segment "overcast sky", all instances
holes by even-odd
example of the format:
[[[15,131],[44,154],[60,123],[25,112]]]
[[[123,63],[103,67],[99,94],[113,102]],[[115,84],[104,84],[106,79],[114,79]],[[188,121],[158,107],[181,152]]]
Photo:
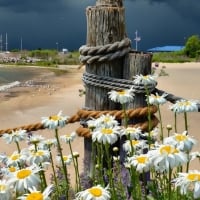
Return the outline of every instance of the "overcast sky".
[[[22,38],[23,49],[52,48],[57,48],[56,42],[58,45],[59,49],[66,48],[70,50],[75,50],[86,43],[86,20],[85,11],[86,7],[95,5],[96,0],[0,0],[0,32],[3,36],[3,43],[5,49],[5,37],[6,31],[8,38],[8,50],[16,48],[20,49],[21,39]],[[195,34],[200,35],[200,0],[125,0],[124,2],[126,19],[126,29],[128,36],[132,41],[132,48],[135,48],[135,44],[134,40],[135,36],[135,31],[138,30],[138,34],[141,38],[141,40],[138,44],[138,49],[144,51],[151,47],[170,45],[184,45],[186,38]]]

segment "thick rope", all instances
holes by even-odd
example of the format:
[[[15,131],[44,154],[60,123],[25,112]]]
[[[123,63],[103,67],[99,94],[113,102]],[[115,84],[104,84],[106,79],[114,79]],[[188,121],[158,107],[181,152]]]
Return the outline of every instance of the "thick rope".
[[[105,76],[101,76],[85,72],[83,75],[82,79],[85,84],[97,87],[99,87],[111,90],[115,90],[130,89],[130,87],[133,87],[134,93],[146,93],[146,89],[148,89],[149,92],[152,92],[155,88],[156,84],[141,85],[135,84],[134,84],[133,80],[122,79]]]
[[[79,48],[80,55],[79,59],[81,63],[86,64],[90,64],[99,62],[103,62],[112,61],[116,59],[120,58],[124,56],[131,51],[131,43],[130,39],[126,38],[121,41],[116,42],[111,44],[103,45],[99,46],[91,47],[84,45],[83,46]]]
[[[174,104],[175,103],[177,102],[175,101],[183,100],[187,100],[181,97],[176,96],[170,93],[168,93],[162,90],[155,88],[155,89],[152,93],[156,94],[156,93],[161,96],[162,94],[166,94],[168,95],[164,98],[168,99],[166,100]],[[199,103],[197,104],[198,108],[198,112],[200,112],[200,104]]]
[[[85,120],[93,118],[98,118],[102,115],[104,114],[104,115],[108,114],[112,115],[116,117],[116,119],[122,119],[124,116],[124,111],[120,110],[116,110],[110,111],[111,110],[101,111],[93,111],[83,110],[79,110],[78,112],[67,120],[66,123],[72,123],[80,121],[81,119],[85,119]],[[152,115],[157,112],[157,107],[155,106],[151,106],[150,108],[146,107],[142,108],[131,109],[127,110],[127,115],[130,119],[136,117],[144,117],[148,115],[149,112]],[[11,133],[12,131],[21,130],[19,129],[27,130],[27,132],[35,131],[45,129],[45,128],[42,123],[35,123],[37,124],[32,124],[18,127],[10,129],[2,130],[0,130],[0,136],[3,134],[7,133]]]

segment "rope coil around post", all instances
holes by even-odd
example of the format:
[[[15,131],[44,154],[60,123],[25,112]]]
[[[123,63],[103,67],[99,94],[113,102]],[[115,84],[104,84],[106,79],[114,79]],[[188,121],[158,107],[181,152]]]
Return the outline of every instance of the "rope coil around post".
[[[93,111],[83,110],[81,109],[74,115],[69,118],[67,122],[66,120],[66,124],[71,123],[77,122],[84,118],[85,119],[97,118],[104,114],[104,115],[108,114],[112,115],[116,117],[116,119],[122,119],[124,116],[124,111],[120,110],[115,110],[109,111],[111,110],[99,111]],[[145,108],[141,108],[131,109],[127,110],[127,115],[131,120],[131,118],[140,117],[146,117],[148,114],[149,111],[152,116],[153,116],[153,114],[157,112],[157,107],[155,106],[151,106],[150,108],[144,107]],[[6,133],[10,133],[13,131],[19,130],[22,129],[27,131],[28,132],[41,130],[45,128],[42,123],[36,123],[34,124],[26,125],[10,129],[0,130],[0,136],[1,136]],[[82,127],[81,127],[76,130],[76,131],[79,136],[86,137],[90,137],[91,135],[90,130]],[[134,126],[140,126],[141,128],[142,129],[147,130],[148,126],[147,127],[147,122],[142,123],[134,124]],[[157,118],[152,117],[153,123],[152,121],[152,126],[155,127],[158,123],[158,122]]]
[[[117,90],[130,89],[130,87],[133,87],[134,93],[146,93],[146,89],[148,89],[149,92],[152,92],[155,88],[156,84],[154,85],[155,84],[142,85],[134,84],[133,80],[120,79],[111,77],[103,76],[101,76],[85,72],[83,75],[82,79],[85,84],[90,85],[97,87],[100,87],[111,90]]]
[[[84,45],[83,46],[79,48],[80,57],[79,58],[80,62],[84,64],[90,64],[99,62],[103,62],[112,61],[118,58],[120,58],[124,56],[131,51],[131,42],[129,38],[126,38],[121,41],[116,42],[111,44],[103,45],[99,46],[91,47]]]

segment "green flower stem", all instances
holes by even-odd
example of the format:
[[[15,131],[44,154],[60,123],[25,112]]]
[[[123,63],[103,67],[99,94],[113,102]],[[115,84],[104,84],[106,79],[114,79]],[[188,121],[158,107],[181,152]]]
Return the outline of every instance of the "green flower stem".
[[[80,176],[79,171],[78,172],[78,176],[79,188],[79,192],[81,189]],[[75,159],[75,163],[77,167],[77,169],[79,169],[78,158],[79,157],[74,157]]]
[[[117,161],[115,161],[116,170],[115,173],[119,178],[119,184],[118,182],[119,186],[119,189],[121,193],[120,192],[122,199],[126,199],[126,196],[123,183],[122,179],[122,175],[121,170],[120,160],[117,159]]]
[[[177,113],[176,112],[174,113],[175,125],[174,123],[175,129],[175,133],[177,133]]]
[[[188,131],[188,123],[187,116],[187,112],[184,112],[184,116],[185,126],[185,130]]]
[[[188,160],[186,166],[186,173],[188,173],[190,164],[190,160],[189,157],[190,159],[189,152],[188,150],[187,152],[187,156]]]
[[[105,145],[105,150],[107,165],[107,172],[109,180],[109,185],[111,190],[112,198],[113,199],[117,199],[115,188],[114,183],[113,177],[112,164],[112,160],[110,156],[109,149],[110,146],[107,142]]]
[[[97,143],[96,141],[97,153],[97,165],[98,175],[96,175],[100,177],[98,177],[99,179],[99,181],[101,185],[106,185],[104,184],[103,175],[103,164],[104,166],[103,161],[104,157],[102,156],[104,155],[103,148],[103,144],[101,143]]]
[[[147,185],[146,174],[143,170],[142,175],[142,188],[143,190],[141,191],[145,191],[144,192],[143,196],[144,200],[147,200],[147,187],[146,189]]]
[[[41,171],[39,171],[40,178],[41,182],[41,188],[43,192],[44,190],[47,186],[47,184],[44,169],[43,171],[42,165],[42,163],[39,163],[39,165],[42,169]],[[37,143],[33,143],[34,145],[35,152],[37,152]]]
[[[126,111],[126,104],[122,104],[122,108],[124,113],[124,127],[127,128],[128,124],[128,117]]]
[[[133,156],[135,153],[134,149],[131,138],[130,134],[128,134],[128,139],[130,143],[131,149],[131,155],[129,156]]]
[[[171,186],[172,174],[172,170],[173,169],[169,168],[168,181],[168,200],[171,200],[171,193],[172,195],[171,190]]]
[[[54,164],[54,162],[52,154],[50,147],[48,147],[48,148],[50,155],[51,164],[53,172],[53,176],[56,188],[56,194],[57,192],[59,196],[59,190],[57,178],[55,169]]]
[[[19,142],[17,141],[15,141],[17,148],[19,154],[21,151],[19,144]]]
[[[138,186],[139,186],[139,178],[137,173],[134,167],[132,165],[129,172],[130,172],[131,179],[131,183],[133,188],[132,187],[132,191],[131,193],[132,199],[142,199],[141,196],[141,192]]]
[[[64,162],[62,151],[62,150],[59,139],[58,134],[58,129],[55,129],[55,136],[57,141],[59,156],[60,156],[63,169],[65,179],[66,183],[66,197],[68,200],[69,185],[69,183],[67,173],[67,168]]]
[[[75,177],[76,181],[76,192],[80,191],[81,189],[80,179],[79,170],[74,157],[73,154],[71,143],[69,140],[70,153],[71,152],[73,162],[75,171],[75,173],[76,179]]]
[[[94,142],[92,142],[92,175],[91,173],[92,180],[95,180],[95,172],[96,168],[95,170],[96,162],[96,143]],[[89,162],[88,165],[90,164]]]
[[[163,130],[162,118],[161,115],[160,106],[158,104],[158,111],[160,122],[160,128],[161,132],[160,139],[163,144],[163,142],[164,137]]]

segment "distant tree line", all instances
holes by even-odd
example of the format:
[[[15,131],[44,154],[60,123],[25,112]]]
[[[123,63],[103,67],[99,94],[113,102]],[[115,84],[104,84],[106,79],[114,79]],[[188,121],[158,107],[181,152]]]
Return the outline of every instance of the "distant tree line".
[[[199,58],[200,54],[200,40],[199,35],[192,35],[192,36],[188,38],[185,45],[184,52],[188,57],[193,58]]]

